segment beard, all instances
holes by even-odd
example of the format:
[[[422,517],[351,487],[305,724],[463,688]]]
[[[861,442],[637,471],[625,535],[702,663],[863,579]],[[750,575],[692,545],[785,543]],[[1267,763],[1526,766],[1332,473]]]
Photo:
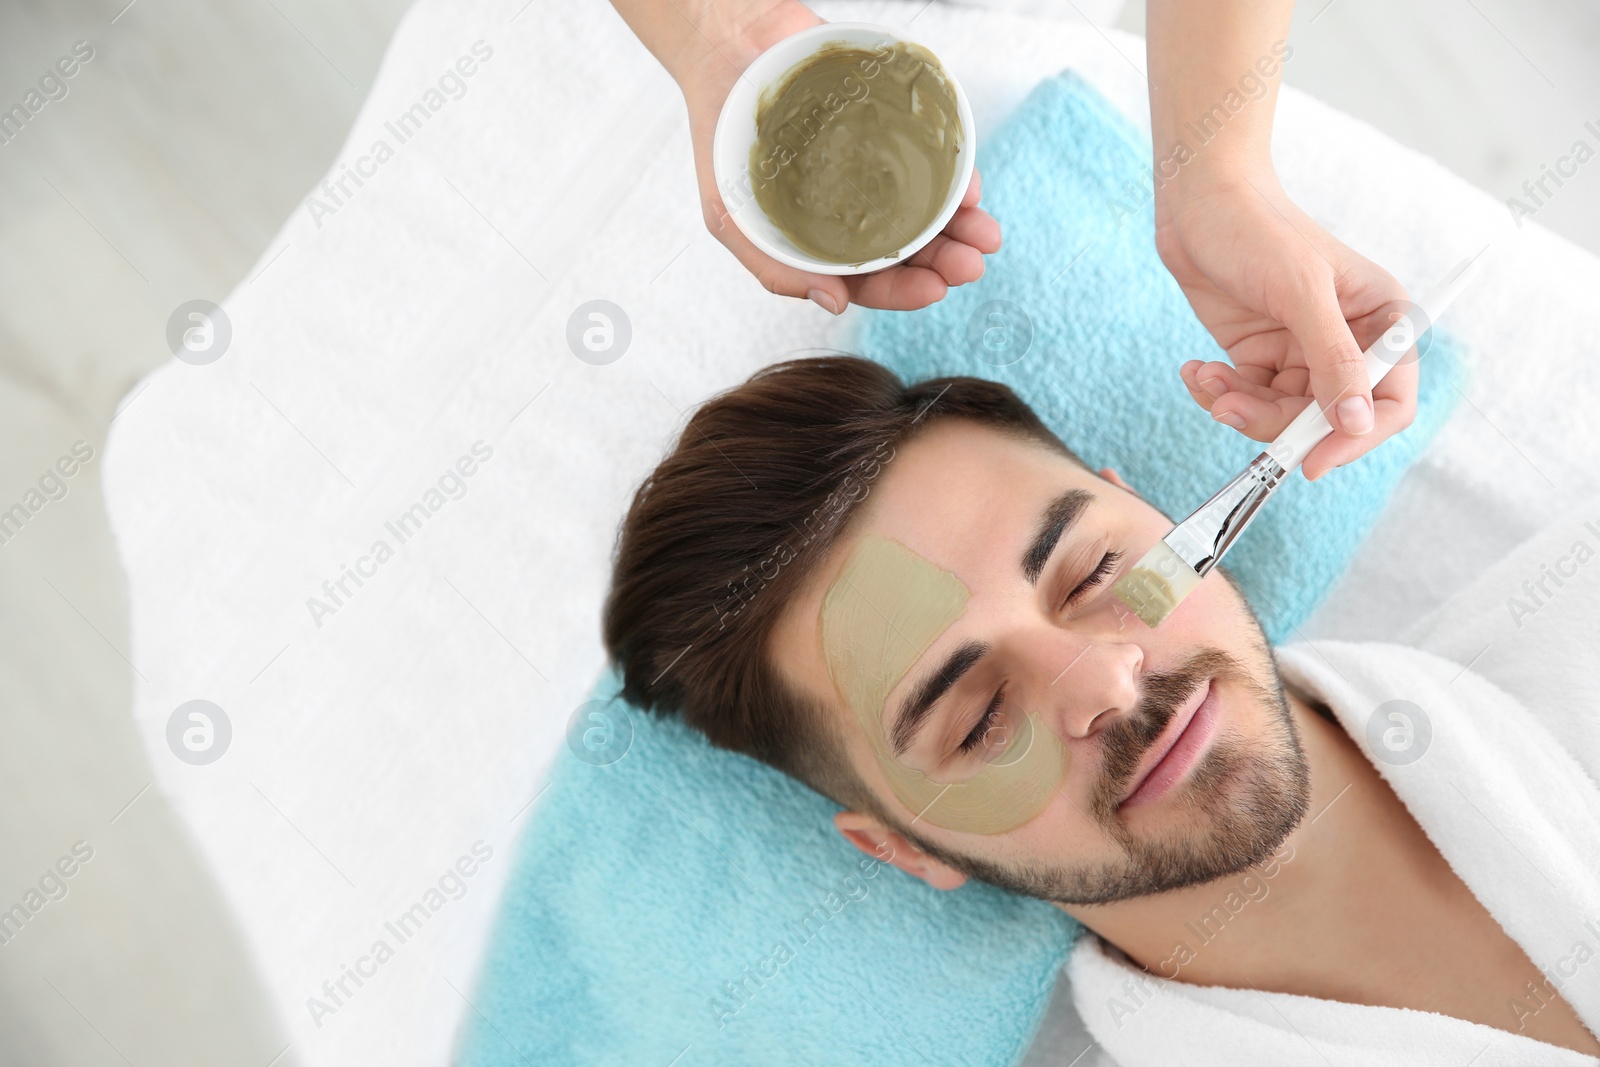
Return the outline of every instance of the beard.
[[[1175,671],[1147,674],[1137,710],[1104,730],[1102,767],[1085,814],[1116,848],[1117,858],[1087,865],[1013,864],[955,851],[927,841],[893,819],[894,828],[917,847],[970,877],[1018,894],[1062,904],[1101,904],[1206,883],[1252,867],[1268,857],[1303,819],[1310,805],[1310,771],[1282,682],[1258,619],[1241,596],[1254,624],[1253,671],[1237,657],[1215,646],[1202,646]],[[1137,835],[1117,808],[1144,757],[1184,702],[1210,677],[1233,684],[1247,698],[1246,719],[1252,711],[1269,725],[1264,738],[1245,746],[1222,730],[1177,790],[1168,795],[1187,812],[1163,835]],[[1257,678],[1270,678],[1270,688]]]

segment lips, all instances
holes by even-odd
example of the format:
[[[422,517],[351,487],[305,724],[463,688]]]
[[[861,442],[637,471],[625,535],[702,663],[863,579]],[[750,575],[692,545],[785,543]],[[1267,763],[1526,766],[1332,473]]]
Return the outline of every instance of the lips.
[[[1213,695],[1213,681],[1209,678],[1197,688],[1176,711],[1162,733],[1151,746],[1141,766],[1129,783],[1128,790],[1118,803],[1119,809],[1133,799],[1153,774],[1162,769],[1162,764],[1181,746],[1187,755],[1191,749],[1199,746],[1185,743],[1194,739],[1186,737],[1200,710]]]

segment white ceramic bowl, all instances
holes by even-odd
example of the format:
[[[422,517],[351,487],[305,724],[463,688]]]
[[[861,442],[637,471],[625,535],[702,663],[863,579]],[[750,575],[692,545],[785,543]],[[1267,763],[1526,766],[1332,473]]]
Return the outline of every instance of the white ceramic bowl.
[[[749,171],[750,152],[756,138],[755,119],[760,92],[783,79],[792,69],[826,46],[840,44],[873,50],[884,44],[918,43],[886,26],[857,22],[826,22],[787,37],[762,53],[745,71],[723,105],[714,134],[713,153],[714,176],[728,213],[736,225],[760,250],[780,262],[812,273],[844,276],[870,273],[900,263],[930,242],[945,227],[957,209],[971,179],[975,160],[975,134],[969,100],[948,67],[943,70],[956,98],[961,137],[953,181],[940,211],[927,227],[894,253],[861,263],[841,263],[817,259],[796,247],[769,219],[754,198]]]

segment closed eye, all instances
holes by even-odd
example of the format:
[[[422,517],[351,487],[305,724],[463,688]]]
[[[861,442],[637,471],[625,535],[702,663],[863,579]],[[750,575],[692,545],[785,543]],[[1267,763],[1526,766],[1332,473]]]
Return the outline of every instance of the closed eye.
[[[1097,566],[1066,598],[1060,607],[1064,609],[1079,600],[1095,587],[1103,583],[1121,558],[1122,554],[1119,550],[1112,550],[1105,553]]]
[[[1116,549],[1105,553],[1093,571],[1081,581],[1065,599],[1060,606],[1062,610],[1076,602],[1103,583],[1121,559],[1122,553]],[[1004,685],[996,691],[979,721],[958,745],[959,752],[965,755],[976,749],[997,721],[1005,692]]]
[[[964,754],[969,753],[979,745],[988,731],[997,719],[1005,691],[1003,685],[994,695],[983,716],[975,727],[959,745],[960,752]]]

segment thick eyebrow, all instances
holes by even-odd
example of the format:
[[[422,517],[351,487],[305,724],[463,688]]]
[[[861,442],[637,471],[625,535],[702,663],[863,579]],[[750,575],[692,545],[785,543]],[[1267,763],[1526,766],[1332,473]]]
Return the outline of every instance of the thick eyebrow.
[[[903,755],[932,716],[935,704],[987,655],[992,647],[985,642],[973,640],[964,643],[956,649],[937,667],[916,684],[894,718],[889,733],[891,750],[897,758]],[[1037,585],[1038,579],[1061,538],[1072,529],[1095,496],[1085,489],[1070,489],[1053,498],[1042,513],[1033,538],[1021,557],[1020,566],[1023,575],[1030,585]]]
[[[1021,561],[1022,573],[1030,585],[1035,585],[1058,542],[1075,524],[1094,497],[1092,493],[1083,489],[1071,489],[1060,494],[1051,501],[1042,514],[1034,539],[1025,552]]]
[[[928,720],[937,701],[989,652],[990,646],[984,642],[968,641],[953,651],[943,664],[923,679],[903,705],[892,729],[890,737],[892,753],[897,757],[901,757]]]

